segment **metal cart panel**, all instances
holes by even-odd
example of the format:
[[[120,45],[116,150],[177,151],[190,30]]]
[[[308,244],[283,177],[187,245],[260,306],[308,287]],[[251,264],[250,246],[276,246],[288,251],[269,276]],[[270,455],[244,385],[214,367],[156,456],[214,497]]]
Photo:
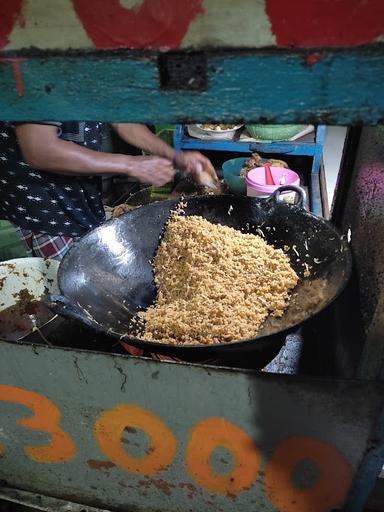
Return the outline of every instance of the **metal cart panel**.
[[[113,355],[22,345],[0,342],[0,376],[1,445],[0,478],[9,486],[109,509],[146,511],[165,510],[172,512],[210,510],[230,511],[237,510],[291,511],[327,510],[340,505],[364,456],[367,439],[382,407],[384,385],[372,382],[329,381],[183,364],[175,364]]]

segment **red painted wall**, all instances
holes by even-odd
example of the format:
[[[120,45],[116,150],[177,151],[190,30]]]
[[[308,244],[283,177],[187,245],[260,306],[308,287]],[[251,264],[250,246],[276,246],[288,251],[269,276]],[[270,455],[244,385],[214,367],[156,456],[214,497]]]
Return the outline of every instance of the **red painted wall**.
[[[8,42],[8,38],[11,31],[17,19],[21,12],[21,8],[23,0],[0,0],[0,48],[4,47]]]
[[[76,11],[87,33],[97,48],[159,48],[163,47],[172,48],[177,48],[181,42],[191,22],[195,17],[203,12],[202,5],[204,0],[145,0],[138,8],[128,9],[122,7],[118,0],[93,0],[91,9],[89,0],[72,0]]]
[[[277,45],[285,47],[320,47],[325,46],[332,47],[361,45],[371,42],[384,33],[384,0],[379,0],[266,0],[266,10],[272,25],[272,30],[276,37]]]
[[[384,0],[265,0],[266,8],[277,43],[281,47],[332,47],[353,46],[370,43],[384,33]],[[128,9],[121,6],[119,0],[72,0],[76,12],[86,32],[97,48],[178,48],[192,21],[203,13],[203,0],[145,0],[136,8]],[[22,21],[21,9],[23,0],[0,0],[0,49],[8,43],[10,33],[17,20]]]

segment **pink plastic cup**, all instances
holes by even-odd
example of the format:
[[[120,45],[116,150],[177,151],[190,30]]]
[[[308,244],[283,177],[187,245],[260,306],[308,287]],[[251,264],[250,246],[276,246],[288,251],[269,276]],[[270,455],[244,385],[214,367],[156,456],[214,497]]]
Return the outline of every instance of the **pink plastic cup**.
[[[247,192],[247,196],[263,198],[269,197],[276,189],[283,185],[293,185],[300,186],[300,178],[298,174],[292,170],[280,167],[270,167],[275,185],[266,185],[265,167],[257,167],[249,171],[246,177]],[[287,192],[282,194],[282,199],[287,202],[293,203],[295,198],[295,192]]]

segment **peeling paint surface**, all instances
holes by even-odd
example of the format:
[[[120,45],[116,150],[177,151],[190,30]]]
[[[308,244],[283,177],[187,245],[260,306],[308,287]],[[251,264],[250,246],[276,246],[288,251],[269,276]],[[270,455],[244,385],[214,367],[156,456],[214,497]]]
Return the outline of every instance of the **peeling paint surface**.
[[[291,501],[298,502],[294,512],[325,512],[342,504],[368,444],[372,426],[382,405],[384,384],[370,382],[317,380],[277,375],[180,364],[70,350],[54,349],[0,342],[0,365],[1,387],[7,395],[0,395],[0,420],[1,438],[0,479],[10,486],[105,509],[142,511],[165,510],[170,512],[199,511],[292,511]],[[55,432],[70,441],[71,452],[65,452],[63,443],[53,436]],[[122,374],[127,382],[122,389]],[[36,420],[31,423],[31,412]]]
[[[342,52],[322,51],[313,61],[313,52],[309,53],[311,66],[306,62],[307,52],[233,52],[206,53],[206,85],[201,91],[177,90],[168,91],[161,87],[157,54],[144,54],[140,52],[113,54],[98,53],[92,54],[57,55],[45,58],[26,54],[19,65],[23,81],[23,96],[19,96],[12,65],[6,60],[0,61],[0,108],[3,118],[12,121],[51,119],[64,121],[74,119],[105,121],[125,121],[151,123],[200,122],[208,121],[256,123],[260,122],[339,124],[374,124],[384,120],[384,96],[381,91],[384,80],[383,48]],[[179,67],[172,70],[177,75]],[[176,78],[183,84],[183,77]]]

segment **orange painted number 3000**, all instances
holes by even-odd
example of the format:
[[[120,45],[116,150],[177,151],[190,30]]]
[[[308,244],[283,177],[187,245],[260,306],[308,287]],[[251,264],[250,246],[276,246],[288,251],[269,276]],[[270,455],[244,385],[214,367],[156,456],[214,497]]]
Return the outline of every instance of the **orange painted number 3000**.
[[[47,398],[40,394],[12,386],[4,385],[0,385],[0,401],[10,402],[21,405],[29,409],[33,413],[28,417],[24,417],[18,420],[17,424],[25,428],[47,433],[50,437],[50,441],[45,446],[28,446],[24,448],[25,454],[31,459],[36,462],[43,463],[62,463],[70,460],[76,455],[76,448],[70,436],[60,427],[59,422],[61,415],[59,409]],[[0,455],[4,449],[0,443]]]
[[[263,482],[265,495],[279,512],[325,512],[341,504],[349,488],[352,477],[352,470],[345,458],[337,449],[324,442],[310,438],[293,436],[282,440],[273,451],[265,466]],[[185,467],[190,479],[212,494],[233,498],[250,488],[260,475],[261,455],[253,439],[240,428],[222,417],[204,418],[191,428],[187,441],[185,453]],[[151,476],[166,470],[174,462],[177,450],[177,441],[171,429],[155,414],[134,404],[120,404],[102,412],[95,421],[94,430],[95,441],[101,452],[116,466],[130,473]],[[31,414],[18,420],[17,424],[22,427],[46,433],[50,438],[46,445],[23,447],[26,456],[38,463],[62,463],[71,460],[76,455],[76,448],[71,438],[60,426],[60,411],[49,399],[40,394],[12,386],[0,385],[0,400],[21,405],[30,410]],[[131,456],[121,445],[123,431],[143,431],[148,441],[148,448],[141,457]],[[212,464],[212,455],[218,448],[223,448],[231,455],[233,462],[226,473],[216,473]],[[313,477],[297,483],[298,468],[304,463],[312,467]],[[0,455],[6,449],[0,444]]]

